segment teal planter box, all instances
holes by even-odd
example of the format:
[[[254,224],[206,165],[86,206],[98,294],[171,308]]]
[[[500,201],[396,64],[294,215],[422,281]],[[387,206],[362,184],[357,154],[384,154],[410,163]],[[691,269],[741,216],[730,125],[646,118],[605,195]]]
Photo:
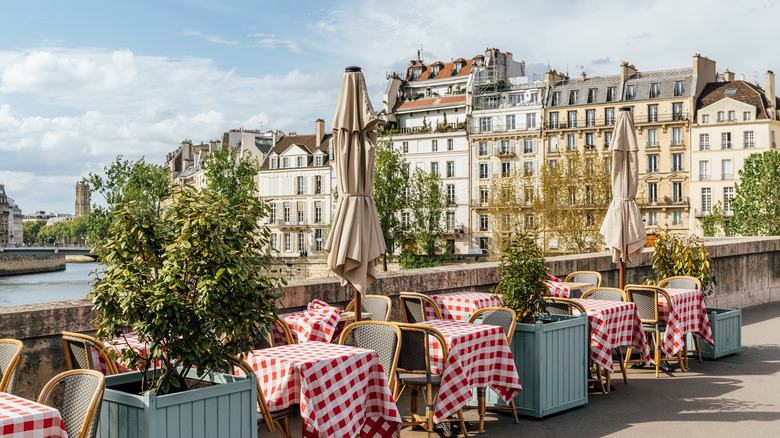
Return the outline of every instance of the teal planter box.
[[[510,346],[523,390],[514,398],[518,414],[539,418],[586,404],[588,400],[588,374],[589,336],[586,316],[577,317],[561,315],[550,315],[544,317],[553,321],[544,323],[540,321],[535,324],[517,324]],[[487,406],[508,406],[489,387],[485,397]],[[474,396],[469,406],[477,406],[476,389],[473,389]]]
[[[736,309],[712,308],[707,308],[708,317],[713,335],[714,347],[710,347],[707,343],[700,339],[699,342],[702,358],[715,359],[741,351],[741,326],[742,316],[741,307],[736,307]],[[693,342],[693,334],[688,334],[687,341],[689,350],[695,348]],[[689,352],[689,356],[696,354]]]
[[[142,395],[125,392],[114,388],[141,380],[141,371],[106,376],[106,387],[97,436],[103,438],[189,438],[225,436],[236,437],[257,437],[257,414],[256,375],[242,377],[219,373],[210,373],[203,381],[217,383],[211,386],[160,396],[148,391]]]

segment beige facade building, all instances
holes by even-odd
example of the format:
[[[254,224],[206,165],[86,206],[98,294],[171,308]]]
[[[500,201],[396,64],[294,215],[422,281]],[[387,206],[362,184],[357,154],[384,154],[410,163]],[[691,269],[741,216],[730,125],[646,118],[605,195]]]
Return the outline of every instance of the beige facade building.
[[[4,185],[0,183],[0,247],[19,246],[23,244],[23,218],[21,210],[12,198],[7,196]]]
[[[776,140],[780,132],[780,123],[777,112],[778,101],[775,95],[775,74],[769,70],[766,74],[765,89],[741,80],[734,80],[734,74],[727,71],[716,82],[707,85],[698,100],[695,121],[692,126],[691,176],[691,205],[694,219],[691,223],[691,231],[702,236],[702,217],[708,213],[716,203],[720,203],[725,213],[727,223],[732,214],[730,203],[735,194],[735,184],[739,182],[739,172],[748,156],[777,148]]]

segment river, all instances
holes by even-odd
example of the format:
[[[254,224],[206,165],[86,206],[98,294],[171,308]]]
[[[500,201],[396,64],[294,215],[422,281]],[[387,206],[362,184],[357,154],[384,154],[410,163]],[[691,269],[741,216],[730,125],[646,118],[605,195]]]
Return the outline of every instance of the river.
[[[90,290],[89,283],[94,277],[89,274],[101,266],[96,263],[66,263],[66,270],[46,273],[8,276],[0,276],[0,307],[27,304],[69,300],[76,299],[84,299]]]

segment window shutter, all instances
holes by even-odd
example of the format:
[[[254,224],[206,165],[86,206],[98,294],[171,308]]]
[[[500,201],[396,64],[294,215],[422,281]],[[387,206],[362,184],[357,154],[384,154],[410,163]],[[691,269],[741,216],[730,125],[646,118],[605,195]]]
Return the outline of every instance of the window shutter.
[[[534,138],[532,141],[532,151],[535,155],[537,152],[537,139]]]

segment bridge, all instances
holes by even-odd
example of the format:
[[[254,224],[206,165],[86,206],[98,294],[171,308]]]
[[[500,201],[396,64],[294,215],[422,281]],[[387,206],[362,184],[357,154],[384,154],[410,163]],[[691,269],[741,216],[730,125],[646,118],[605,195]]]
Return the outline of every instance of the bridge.
[[[65,255],[80,255],[90,257],[96,260],[98,255],[91,253],[92,247],[69,247],[49,246],[47,247],[0,247],[0,253],[26,255],[62,254]]]

